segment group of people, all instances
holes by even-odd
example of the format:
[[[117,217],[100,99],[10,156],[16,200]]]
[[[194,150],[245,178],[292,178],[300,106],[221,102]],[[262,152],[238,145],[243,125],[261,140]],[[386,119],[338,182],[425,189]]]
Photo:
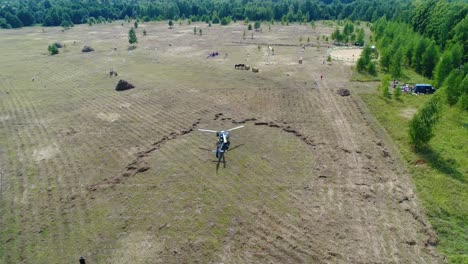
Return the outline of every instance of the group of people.
[[[401,91],[405,93],[412,93],[414,88],[410,86],[406,83],[406,84],[399,86],[401,87]],[[392,84],[393,89],[396,89],[398,87],[399,83],[399,81],[395,79],[393,82],[393,86]]]

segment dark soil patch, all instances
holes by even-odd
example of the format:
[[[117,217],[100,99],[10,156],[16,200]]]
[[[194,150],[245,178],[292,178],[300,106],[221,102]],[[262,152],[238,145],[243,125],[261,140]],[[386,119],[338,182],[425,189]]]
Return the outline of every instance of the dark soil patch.
[[[91,52],[95,50],[91,47],[89,46],[84,46],[82,50],[82,52]]]
[[[342,88],[342,89],[337,90],[337,93],[342,96],[350,96],[350,91],[347,89]]]
[[[119,81],[115,89],[115,90],[120,91],[122,91],[134,88],[135,86],[132,84],[124,80],[119,80]]]

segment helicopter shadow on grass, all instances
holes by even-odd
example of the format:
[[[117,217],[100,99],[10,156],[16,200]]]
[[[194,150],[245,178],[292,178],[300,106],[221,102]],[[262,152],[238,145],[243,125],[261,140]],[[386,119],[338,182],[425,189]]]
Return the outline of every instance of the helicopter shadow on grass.
[[[213,160],[211,161],[217,163],[216,168],[216,172],[217,174],[219,170],[219,166],[222,161],[223,165],[223,168],[226,168],[226,159],[224,153],[219,159]],[[234,150],[244,145],[245,144],[240,144],[233,147],[226,151],[227,152],[233,151]],[[207,148],[199,147],[199,149],[204,150],[211,152],[216,152],[216,150],[209,149]]]

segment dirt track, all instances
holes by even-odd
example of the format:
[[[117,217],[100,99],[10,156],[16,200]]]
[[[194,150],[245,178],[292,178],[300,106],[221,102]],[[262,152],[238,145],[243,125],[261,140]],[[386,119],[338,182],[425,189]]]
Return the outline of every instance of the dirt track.
[[[148,38],[140,40],[137,50],[126,51],[126,29],[114,24],[89,27],[77,26],[69,33],[60,33],[58,28],[42,35],[37,28],[0,33],[21,47],[34,44],[26,56],[12,48],[5,56],[5,63],[0,66],[1,121],[3,125],[1,163],[6,172],[2,175],[1,215],[0,262],[73,262],[82,254],[94,263],[195,263],[443,263],[434,248],[436,240],[418,205],[411,181],[382,132],[378,130],[349,81],[350,68],[342,63],[323,64],[327,49],[307,48],[303,54],[295,45],[299,36],[330,34],[333,29],[319,28],[314,31],[302,26],[274,27],[272,32],[255,33],[255,42],[292,44],[275,47],[275,56],[241,38],[243,26],[203,28],[204,36],[193,36],[191,25],[168,32],[165,24],[140,25],[148,30]],[[242,123],[247,127],[232,134],[232,142],[240,147],[227,154],[227,168],[214,172],[213,154],[201,149],[213,147],[215,137],[196,132],[196,128],[223,129]],[[57,39],[77,39],[78,45],[55,57],[40,55],[47,42]],[[122,93],[114,91],[116,80],[105,75],[112,66],[120,75],[135,84],[136,88]],[[260,73],[233,69],[238,62],[260,67]],[[227,58],[206,59],[205,55],[215,50],[228,54]],[[79,45],[92,43],[95,53],[81,54]],[[341,88],[350,88],[351,96],[341,97],[335,91]],[[16,61],[34,61],[25,65],[18,65]],[[305,58],[302,66],[297,63],[298,57]],[[0,46],[11,47],[9,43],[2,41]],[[31,82],[31,76],[36,76],[38,80]]]

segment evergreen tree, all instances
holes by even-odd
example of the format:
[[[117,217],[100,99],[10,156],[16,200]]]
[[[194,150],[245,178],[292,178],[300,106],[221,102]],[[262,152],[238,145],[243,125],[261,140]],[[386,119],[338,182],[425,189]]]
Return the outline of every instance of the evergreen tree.
[[[438,49],[435,43],[436,42],[432,42],[423,54],[421,63],[422,69],[422,74],[430,79],[432,76],[433,71],[437,63],[439,58],[439,54]]]
[[[389,69],[390,73],[394,79],[397,79],[401,77],[402,73],[402,67],[404,55],[403,50],[400,48],[394,53],[390,60],[390,65]]]
[[[132,27],[129,32],[129,43],[132,44],[133,44],[137,43],[137,38],[134,28]]]
[[[255,21],[254,26],[255,30],[258,31],[261,25],[259,21]]]
[[[410,138],[410,142],[415,146],[416,150],[420,150],[424,144],[428,143],[433,136],[433,128],[440,116],[441,108],[440,97],[436,94],[428,100],[418,113],[416,113],[410,122],[409,134]]]
[[[169,20],[168,24],[170,29],[172,29],[172,28],[174,24],[172,20]]]

